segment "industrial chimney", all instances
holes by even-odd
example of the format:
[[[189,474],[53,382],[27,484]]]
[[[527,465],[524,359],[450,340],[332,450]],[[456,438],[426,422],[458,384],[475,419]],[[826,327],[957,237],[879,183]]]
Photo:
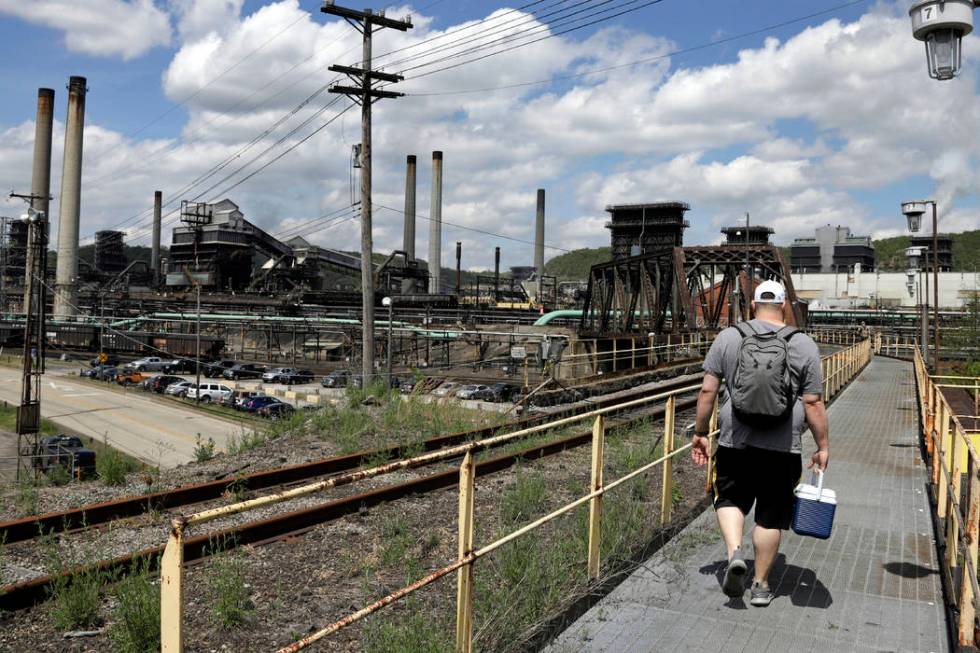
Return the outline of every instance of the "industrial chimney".
[[[54,317],[62,319],[74,317],[77,313],[77,293],[80,201],[85,100],[87,90],[85,77],[71,76],[68,85],[69,92],[65,136],[60,204],[54,310]]]
[[[47,242],[50,182],[52,140],[53,110],[55,90],[47,88],[39,88],[38,91],[33,160],[31,193],[35,196],[31,206],[36,210],[44,213],[43,233],[44,237],[43,243]],[[29,240],[26,253],[26,270],[34,270],[34,243]],[[31,286],[25,276],[24,306],[26,311]],[[41,251],[48,250],[45,243]]]
[[[152,230],[151,255],[151,281],[154,287],[159,285],[160,275],[160,256],[161,234],[162,191],[155,191],[154,196],[153,221]]]
[[[537,196],[536,219],[535,231],[534,252],[534,259],[533,264],[536,270],[537,280],[537,295],[536,299],[540,304],[543,291],[544,255],[545,229],[545,189],[537,189]]]
[[[403,249],[406,253],[409,260],[413,260],[415,255],[416,197],[416,155],[407,155],[407,162],[404,208]]]
[[[428,262],[430,277],[429,292],[438,295],[441,291],[441,226],[443,155],[442,151],[432,151],[432,184],[429,229]]]

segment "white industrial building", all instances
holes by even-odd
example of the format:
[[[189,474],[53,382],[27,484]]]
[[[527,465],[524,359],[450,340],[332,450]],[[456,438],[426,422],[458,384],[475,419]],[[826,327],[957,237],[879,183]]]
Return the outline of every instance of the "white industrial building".
[[[928,277],[928,303],[933,304],[933,273],[917,274],[910,293],[906,272],[862,271],[859,263],[846,272],[831,273],[792,273],[792,279],[798,298],[808,301],[811,309],[838,308],[913,307],[922,303],[923,298],[919,294],[925,294],[926,275]],[[939,272],[939,304],[945,308],[961,308],[972,298],[980,294],[980,273],[971,272]]]

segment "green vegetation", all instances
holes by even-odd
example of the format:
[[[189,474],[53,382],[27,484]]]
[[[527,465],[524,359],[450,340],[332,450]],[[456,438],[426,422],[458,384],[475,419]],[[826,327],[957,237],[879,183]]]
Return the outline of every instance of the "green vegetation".
[[[113,649],[119,653],[141,653],[158,650],[160,645],[160,591],[152,581],[149,569],[149,559],[141,558],[136,564],[135,569],[115,586],[114,593],[116,604],[113,612],[114,620],[110,633]]]
[[[49,613],[55,628],[61,630],[68,630],[93,627],[101,623],[99,612],[101,601],[101,589],[107,579],[105,572],[90,565],[70,576],[65,576],[65,572],[78,564],[88,562],[84,560],[71,561],[65,558],[53,538],[45,537],[41,545],[46,554],[48,570],[53,579],[48,592],[51,599]]]
[[[200,463],[210,460],[214,457],[216,444],[213,438],[209,437],[207,441],[203,441],[199,433],[196,435],[196,442],[194,452],[195,460]]]
[[[0,406],[0,430],[11,432],[16,432],[16,423],[17,407],[4,401]],[[59,427],[49,420],[42,418],[40,436],[50,436],[60,434],[64,432]]]
[[[133,464],[132,460],[117,450],[109,447],[106,439],[103,443],[102,451],[97,454],[96,461],[96,472],[100,480],[107,486],[117,486],[125,483],[125,478],[127,474],[138,469],[137,465]]]
[[[243,623],[252,614],[254,607],[250,598],[250,591],[245,582],[246,562],[243,554],[239,549],[218,554],[212,557],[208,586],[208,592],[211,609],[210,615],[212,623],[224,630],[229,630]]]
[[[14,504],[19,514],[24,517],[36,515],[40,512],[40,499],[37,487],[31,480],[22,480],[17,483],[14,499]]]
[[[414,599],[407,599],[404,606],[406,612],[395,617],[371,622],[365,628],[363,646],[366,653],[451,653],[454,649],[453,628],[443,615],[427,613]]]
[[[611,247],[599,247],[597,248],[584,248],[573,250],[555,257],[547,261],[545,265],[546,274],[556,276],[560,280],[586,280],[591,266],[600,263],[609,261],[612,257]]]

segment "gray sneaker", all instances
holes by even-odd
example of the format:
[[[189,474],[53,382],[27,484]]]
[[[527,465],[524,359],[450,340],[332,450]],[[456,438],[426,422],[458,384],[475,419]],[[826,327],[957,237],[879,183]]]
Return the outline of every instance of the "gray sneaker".
[[[722,585],[723,592],[728,596],[733,598],[737,598],[743,595],[745,587],[744,580],[747,570],[747,566],[742,556],[740,549],[736,549],[733,553],[732,558],[727,567]]]
[[[757,582],[753,582],[750,592],[750,604],[759,607],[765,607],[769,605],[773,599],[774,595],[770,587],[764,586]]]

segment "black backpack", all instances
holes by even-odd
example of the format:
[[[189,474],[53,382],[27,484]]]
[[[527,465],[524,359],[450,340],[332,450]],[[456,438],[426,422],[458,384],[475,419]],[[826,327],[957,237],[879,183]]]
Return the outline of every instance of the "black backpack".
[[[732,403],[733,414],[744,424],[751,426],[768,427],[788,419],[792,414],[796,398],[789,358],[789,340],[800,331],[792,327],[785,326],[774,332],[758,333],[747,320],[733,326],[742,336],[737,356],[734,374],[727,384]]]

